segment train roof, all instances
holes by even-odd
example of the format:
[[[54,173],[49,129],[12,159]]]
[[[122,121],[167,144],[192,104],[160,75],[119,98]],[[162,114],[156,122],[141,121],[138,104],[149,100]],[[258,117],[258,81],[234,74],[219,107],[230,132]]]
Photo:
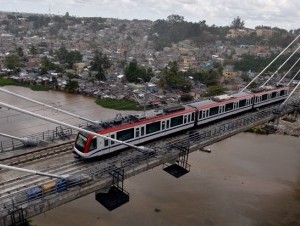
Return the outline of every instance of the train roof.
[[[191,106],[198,108],[202,108],[211,107],[218,104],[223,103],[231,102],[231,100],[239,100],[247,97],[252,96],[252,94],[247,92],[238,92],[240,93],[230,94],[231,95],[227,94],[213,97],[211,99],[193,103],[189,104]]]
[[[188,113],[194,110],[195,108],[200,109],[207,109],[228,103],[244,99],[253,97],[256,93],[249,92],[248,90],[244,92],[240,92],[238,93],[221,95],[213,97],[210,99],[191,103],[184,105],[176,105],[168,106],[162,109],[158,109],[150,110],[138,114],[134,114],[122,116],[121,114],[117,114],[115,118],[110,120],[104,121],[97,125],[91,124],[93,125],[88,125],[85,129],[95,132],[98,132],[104,130],[110,130],[116,127],[123,127],[127,125],[134,124],[147,123],[164,118],[164,116],[176,116],[182,114]],[[273,90],[279,89],[282,87],[276,88],[263,90],[259,92],[260,94],[272,91]]]
[[[194,109],[193,107],[185,105],[173,105],[162,109],[158,109],[148,110],[148,111],[137,114],[133,114],[127,115],[122,116],[121,114],[117,114],[115,118],[113,119],[102,122],[101,123],[96,125],[92,124],[87,126],[85,129],[95,132],[99,132],[100,131],[122,126],[141,122],[145,122],[150,121],[153,119],[160,118],[161,116],[170,115],[176,115],[184,112],[188,112]]]

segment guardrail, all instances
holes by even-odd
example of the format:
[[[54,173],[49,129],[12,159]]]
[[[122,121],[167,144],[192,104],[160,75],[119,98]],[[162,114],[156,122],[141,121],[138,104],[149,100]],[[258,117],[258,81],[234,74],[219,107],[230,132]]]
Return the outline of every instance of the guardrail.
[[[60,126],[59,126],[52,130],[50,130],[44,131],[39,133],[26,136],[28,138],[40,141],[49,142],[53,142],[58,140],[62,140],[69,139],[72,135],[76,135],[78,131],[76,130]],[[27,146],[24,143],[19,140],[9,138],[0,142],[0,153],[3,152],[7,152],[16,150]],[[83,127],[87,125],[88,124],[81,124],[77,126],[79,127]]]

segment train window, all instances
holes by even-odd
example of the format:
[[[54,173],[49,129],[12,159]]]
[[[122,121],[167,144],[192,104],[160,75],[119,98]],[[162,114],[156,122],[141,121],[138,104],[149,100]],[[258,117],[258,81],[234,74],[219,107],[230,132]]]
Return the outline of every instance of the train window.
[[[169,128],[170,126],[170,120],[168,119],[167,121],[166,128]]]
[[[140,133],[139,132],[139,128],[136,128],[136,136],[135,134],[136,138],[138,138]]]
[[[198,119],[201,119],[202,117],[202,111],[199,111],[198,115]]]
[[[187,122],[187,115],[185,115],[184,118],[184,124],[188,123]]]
[[[144,127],[141,127],[141,136],[144,136],[145,132],[144,129],[145,131]]]
[[[192,113],[191,120],[194,121],[195,121],[195,113]]]
[[[246,106],[246,99],[241,100],[239,102],[239,106],[240,108]]]
[[[259,97],[257,95],[255,98],[255,103],[258,103],[259,101]]]
[[[158,122],[156,122],[149,124],[146,125],[146,134],[148,134],[156,132],[160,130],[160,124],[161,124],[159,120]]]
[[[267,94],[263,94],[262,97],[262,101],[264,101],[268,99],[268,95]]]
[[[129,129],[117,132],[117,140],[123,141],[128,140],[134,138],[134,128],[130,128],[132,129]]]
[[[283,96],[287,94],[287,91],[285,90],[281,90],[280,92],[280,96]]]
[[[271,97],[271,98],[275,98],[277,93],[278,92],[272,92]]]
[[[165,128],[165,121],[162,121],[162,130],[166,129]]]
[[[191,120],[191,114],[189,114],[188,117],[188,122],[192,121]]]
[[[225,110],[226,112],[232,110],[233,110],[233,103],[229,103],[225,105]]]
[[[80,151],[83,152],[84,150],[84,148],[86,144],[87,139],[84,135],[83,137],[83,134],[79,133],[77,139],[75,143],[75,147]]]
[[[104,146],[107,147],[109,143],[109,140],[108,139],[104,139]]]
[[[214,108],[210,108],[209,112],[209,116],[211,116],[215,115],[219,113],[219,107],[212,107]]]
[[[115,139],[115,135],[113,134],[112,133],[111,138]],[[112,145],[116,142],[113,141],[111,141],[111,145]]]
[[[96,149],[97,147],[97,139],[95,138],[93,138],[90,144],[89,149],[90,151]]]
[[[177,126],[183,124],[183,116],[176,116],[178,117],[171,118],[171,127]]]

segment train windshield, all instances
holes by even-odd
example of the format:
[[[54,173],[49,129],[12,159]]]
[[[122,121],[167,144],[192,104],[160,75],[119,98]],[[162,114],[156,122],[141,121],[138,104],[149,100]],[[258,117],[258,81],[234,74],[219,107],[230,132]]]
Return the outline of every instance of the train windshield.
[[[84,152],[84,148],[86,144],[87,138],[88,137],[85,137],[83,133],[80,132],[77,137],[77,139],[75,145],[76,149],[80,151],[80,152]]]

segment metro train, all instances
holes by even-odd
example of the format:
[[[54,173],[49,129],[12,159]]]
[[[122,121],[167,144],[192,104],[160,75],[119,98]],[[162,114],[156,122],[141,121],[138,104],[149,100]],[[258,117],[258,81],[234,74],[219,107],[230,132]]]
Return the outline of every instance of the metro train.
[[[153,110],[147,111],[141,114],[129,115],[123,117],[119,114],[112,120],[104,122],[98,125],[90,125],[84,129],[134,145],[138,145],[155,139],[203,125],[223,118],[254,109],[273,103],[282,101],[287,98],[290,88],[282,86],[283,87],[268,87],[251,91],[241,92],[230,95],[224,95],[216,96],[208,100],[199,101],[184,105],[170,106],[160,110]],[[76,139],[74,149],[75,157],[83,159],[87,159],[108,154],[127,147],[126,145],[82,132],[79,132]]]

